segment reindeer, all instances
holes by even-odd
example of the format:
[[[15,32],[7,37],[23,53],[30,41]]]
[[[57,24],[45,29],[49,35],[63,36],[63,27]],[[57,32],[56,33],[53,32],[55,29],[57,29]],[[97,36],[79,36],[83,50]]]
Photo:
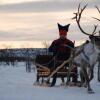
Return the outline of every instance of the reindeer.
[[[99,52],[98,61],[98,65],[99,63],[98,70],[98,80],[100,83],[100,54]],[[98,11],[100,15],[100,9],[96,6],[95,7]],[[98,18],[92,17],[95,19],[100,22],[100,19]],[[99,32],[99,37],[100,35],[100,30]],[[97,39],[97,41],[98,41],[98,40]],[[100,43],[99,42],[99,44],[100,44]]]
[[[87,6],[86,4],[83,8],[80,8],[80,3],[78,7],[78,12],[74,13],[75,15],[76,16],[72,19],[76,19],[77,24],[82,33],[84,33],[84,34],[89,36],[90,40],[88,43],[85,43],[80,46],[75,48],[74,58],[73,63],[78,65],[79,67],[80,65],[81,79],[83,76],[86,82],[87,88],[88,93],[94,93],[94,92],[91,87],[90,85],[90,81],[93,79],[94,75],[93,70],[94,72],[94,66],[96,63],[98,58],[98,54],[100,57],[100,36],[95,36],[97,27],[97,25],[94,25],[94,28],[92,33],[90,34],[84,31],[81,26],[80,24],[80,20],[83,12]],[[84,81],[83,79],[81,83],[85,82]],[[80,49],[81,47],[81,51]],[[88,71],[89,69],[89,73]]]

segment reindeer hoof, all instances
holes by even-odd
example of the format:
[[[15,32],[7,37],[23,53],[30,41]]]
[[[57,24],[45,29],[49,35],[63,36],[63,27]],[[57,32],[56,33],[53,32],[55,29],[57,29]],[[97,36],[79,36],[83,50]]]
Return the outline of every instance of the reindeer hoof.
[[[90,94],[94,94],[95,92],[92,90],[88,90],[89,95]]]

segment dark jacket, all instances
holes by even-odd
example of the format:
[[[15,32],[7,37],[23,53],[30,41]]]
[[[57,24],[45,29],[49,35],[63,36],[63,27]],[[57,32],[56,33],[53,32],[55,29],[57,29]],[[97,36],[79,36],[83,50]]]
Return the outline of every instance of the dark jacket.
[[[68,39],[67,38],[63,39],[59,38],[59,39],[53,41],[50,47],[49,48],[49,52],[53,52],[53,54],[56,58],[58,60],[63,60],[61,61],[66,60],[70,57],[71,52],[71,48],[74,48],[74,43]]]

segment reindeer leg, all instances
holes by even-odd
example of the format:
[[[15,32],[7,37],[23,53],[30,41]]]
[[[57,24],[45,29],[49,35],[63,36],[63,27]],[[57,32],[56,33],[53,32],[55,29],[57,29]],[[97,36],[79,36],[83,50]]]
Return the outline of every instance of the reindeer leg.
[[[80,87],[84,86],[82,85],[85,84],[85,78],[82,70],[80,70],[80,76],[81,80]]]
[[[87,69],[84,68],[84,75],[86,79],[87,89],[88,93],[93,93],[95,92],[91,89],[89,75],[88,77]]]
[[[90,77],[89,81],[91,81],[94,77],[94,65],[90,70]]]

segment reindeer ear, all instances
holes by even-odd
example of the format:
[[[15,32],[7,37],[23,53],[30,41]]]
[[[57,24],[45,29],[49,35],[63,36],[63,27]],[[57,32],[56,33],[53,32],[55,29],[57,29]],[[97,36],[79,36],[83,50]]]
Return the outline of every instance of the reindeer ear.
[[[87,41],[84,43],[88,44],[89,42],[89,40],[85,40]]]
[[[89,35],[90,40],[92,41],[94,37],[93,35]]]

